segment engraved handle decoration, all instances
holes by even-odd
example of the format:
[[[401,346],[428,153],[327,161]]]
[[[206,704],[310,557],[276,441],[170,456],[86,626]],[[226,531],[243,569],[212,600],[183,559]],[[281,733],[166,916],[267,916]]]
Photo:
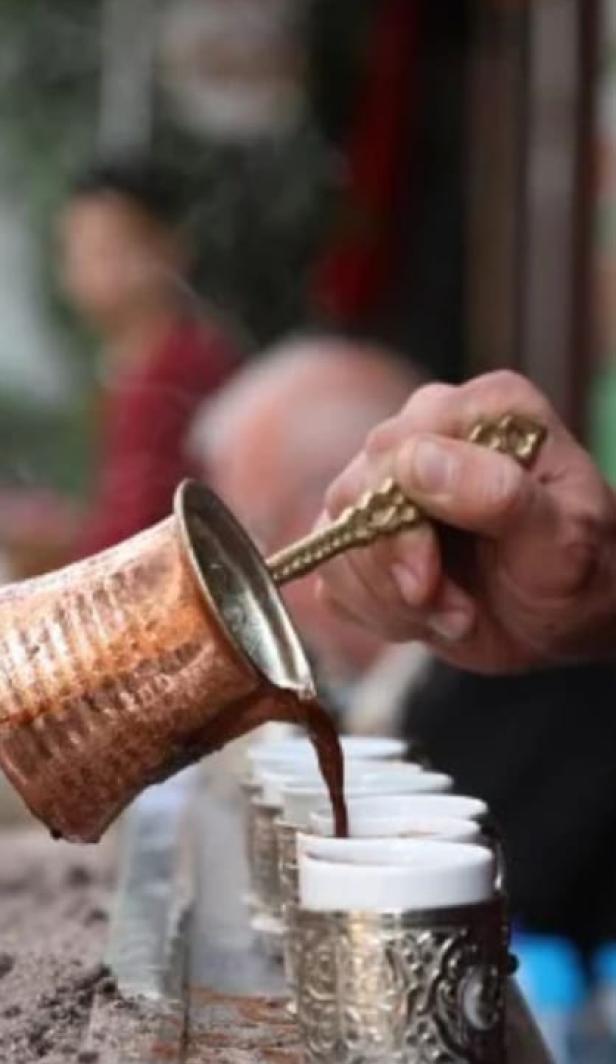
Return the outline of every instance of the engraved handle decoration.
[[[267,564],[275,583],[280,585],[308,574],[325,562],[350,549],[366,546],[378,538],[413,528],[426,519],[420,508],[407,497],[393,479],[388,479],[376,490],[365,494],[355,505],[348,508],[329,525],[288,546],[269,558]],[[531,466],[545,437],[545,429],[535,421],[510,413],[495,421],[481,421],[476,424],[468,437],[469,441],[509,455],[525,466]]]

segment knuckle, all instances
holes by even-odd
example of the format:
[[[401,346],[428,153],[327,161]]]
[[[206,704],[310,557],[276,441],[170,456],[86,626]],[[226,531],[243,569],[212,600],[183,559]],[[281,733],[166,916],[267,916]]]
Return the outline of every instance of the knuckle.
[[[562,534],[560,551],[563,562],[563,573],[566,577],[568,593],[577,595],[588,588],[599,570],[602,557],[602,547],[605,536],[605,526],[601,516],[596,513],[584,513],[570,521]]]
[[[338,511],[341,505],[342,487],[342,483],[341,478],[337,478],[326,490],[324,494],[324,508],[326,513],[331,516],[335,515]]]
[[[449,401],[456,390],[455,386],[440,382],[431,382],[420,387],[411,395],[404,408],[404,413],[410,413],[418,409],[438,407]]]
[[[491,388],[498,390],[509,391],[517,391],[521,389],[527,391],[530,387],[527,380],[517,372],[507,368],[503,368],[485,375],[479,379],[479,383]]]
[[[502,524],[514,522],[523,506],[525,499],[525,473],[513,460],[499,456],[499,461],[492,463],[493,468],[488,475],[482,476],[479,491],[483,490],[487,505],[495,520]]]
[[[549,403],[540,391],[527,378],[515,371],[507,368],[503,368],[489,373],[469,382],[464,386],[472,396],[480,401],[487,401],[493,399],[503,404],[503,409],[513,407],[519,404],[521,408],[521,413],[526,412],[547,415],[551,413],[551,408]]]
[[[593,578],[598,566],[598,555],[593,543],[589,539],[575,537],[562,545],[563,569],[567,585],[565,591],[571,595],[577,595],[586,590]]]
[[[431,427],[438,432],[438,427],[443,415],[451,409],[452,401],[458,390],[455,386],[439,382],[430,382],[416,390],[409,398],[401,413],[400,417],[407,429],[414,427],[424,428]]]
[[[361,494],[365,473],[365,462],[363,454],[358,454],[324,491],[324,504],[326,512],[331,517],[335,516]]]
[[[375,455],[390,447],[395,443],[399,433],[399,418],[391,418],[382,422],[370,430],[366,438],[365,446],[365,450],[368,455]]]

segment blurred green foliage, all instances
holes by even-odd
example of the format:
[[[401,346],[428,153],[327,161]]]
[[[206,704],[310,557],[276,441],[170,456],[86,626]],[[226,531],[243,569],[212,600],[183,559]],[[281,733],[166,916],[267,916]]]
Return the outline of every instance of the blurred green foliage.
[[[73,494],[82,494],[90,468],[91,437],[86,414],[87,397],[94,378],[94,360],[86,358],[93,346],[59,298],[53,274],[53,220],[71,174],[94,149],[99,71],[99,4],[72,0],[2,0],[0,7],[0,129],[1,133],[0,180],[9,194],[17,193],[27,207],[27,217],[40,253],[37,263],[36,291],[43,313],[57,332],[75,384],[74,394],[63,407],[51,409],[22,394],[13,394],[5,387],[0,390],[0,480],[4,483],[48,485]]]
[[[0,485],[29,488],[50,487],[70,496],[82,497],[87,493],[88,477],[92,462],[93,436],[90,404],[84,399],[56,408],[42,407],[25,396],[2,392],[0,396]]]
[[[58,298],[53,279],[53,220],[73,173],[94,152],[100,63],[99,31],[100,7],[98,0],[85,4],[80,0],[2,0],[0,7],[0,126],[3,148],[0,166],[0,178],[11,189],[18,188],[22,200],[27,203],[29,220],[40,247],[40,295],[45,305],[65,328],[69,356],[75,324]],[[82,346],[84,336],[80,333],[75,338],[75,346]]]

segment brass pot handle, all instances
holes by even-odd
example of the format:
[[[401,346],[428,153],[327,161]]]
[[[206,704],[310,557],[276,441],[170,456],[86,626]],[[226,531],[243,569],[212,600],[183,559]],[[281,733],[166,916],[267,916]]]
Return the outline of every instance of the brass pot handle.
[[[275,583],[281,585],[308,574],[334,557],[351,549],[366,546],[383,536],[414,528],[426,518],[420,507],[407,497],[391,477],[379,489],[365,493],[356,504],[346,509],[329,525],[312,533],[281,550],[267,559],[267,565]],[[469,441],[509,455],[525,466],[532,465],[545,436],[545,429],[534,420],[509,413],[494,421],[479,421],[468,436]]]

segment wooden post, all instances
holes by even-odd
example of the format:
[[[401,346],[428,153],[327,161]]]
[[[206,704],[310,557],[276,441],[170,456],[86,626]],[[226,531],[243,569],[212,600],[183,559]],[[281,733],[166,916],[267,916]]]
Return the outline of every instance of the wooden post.
[[[469,53],[468,80],[466,212],[466,296],[469,362],[467,373],[483,372],[503,366],[514,367],[518,360],[519,295],[518,282],[521,239],[520,218],[520,195],[524,158],[523,124],[526,106],[526,58],[528,11],[524,4],[510,7],[478,0],[472,4],[472,36]]]
[[[527,144],[522,210],[523,244],[521,258],[520,367],[546,392],[569,423],[580,429],[585,402],[579,384],[587,375],[579,370],[590,363],[586,329],[582,327],[588,311],[588,266],[583,228],[589,226],[586,210],[585,154],[589,150],[587,113],[589,109],[590,53],[583,45],[593,0],[535,0],[529,7],[528,109],[526,118]]]
[[[509,365],[529,375],[549,396],[573,429],[584,435],[592,355],[591,314],[592,153],[598,0],[512,0],[507,4],[476,0],[474,37],[469,66],[469,156],[467,202],[467,307],[471,372]]]

